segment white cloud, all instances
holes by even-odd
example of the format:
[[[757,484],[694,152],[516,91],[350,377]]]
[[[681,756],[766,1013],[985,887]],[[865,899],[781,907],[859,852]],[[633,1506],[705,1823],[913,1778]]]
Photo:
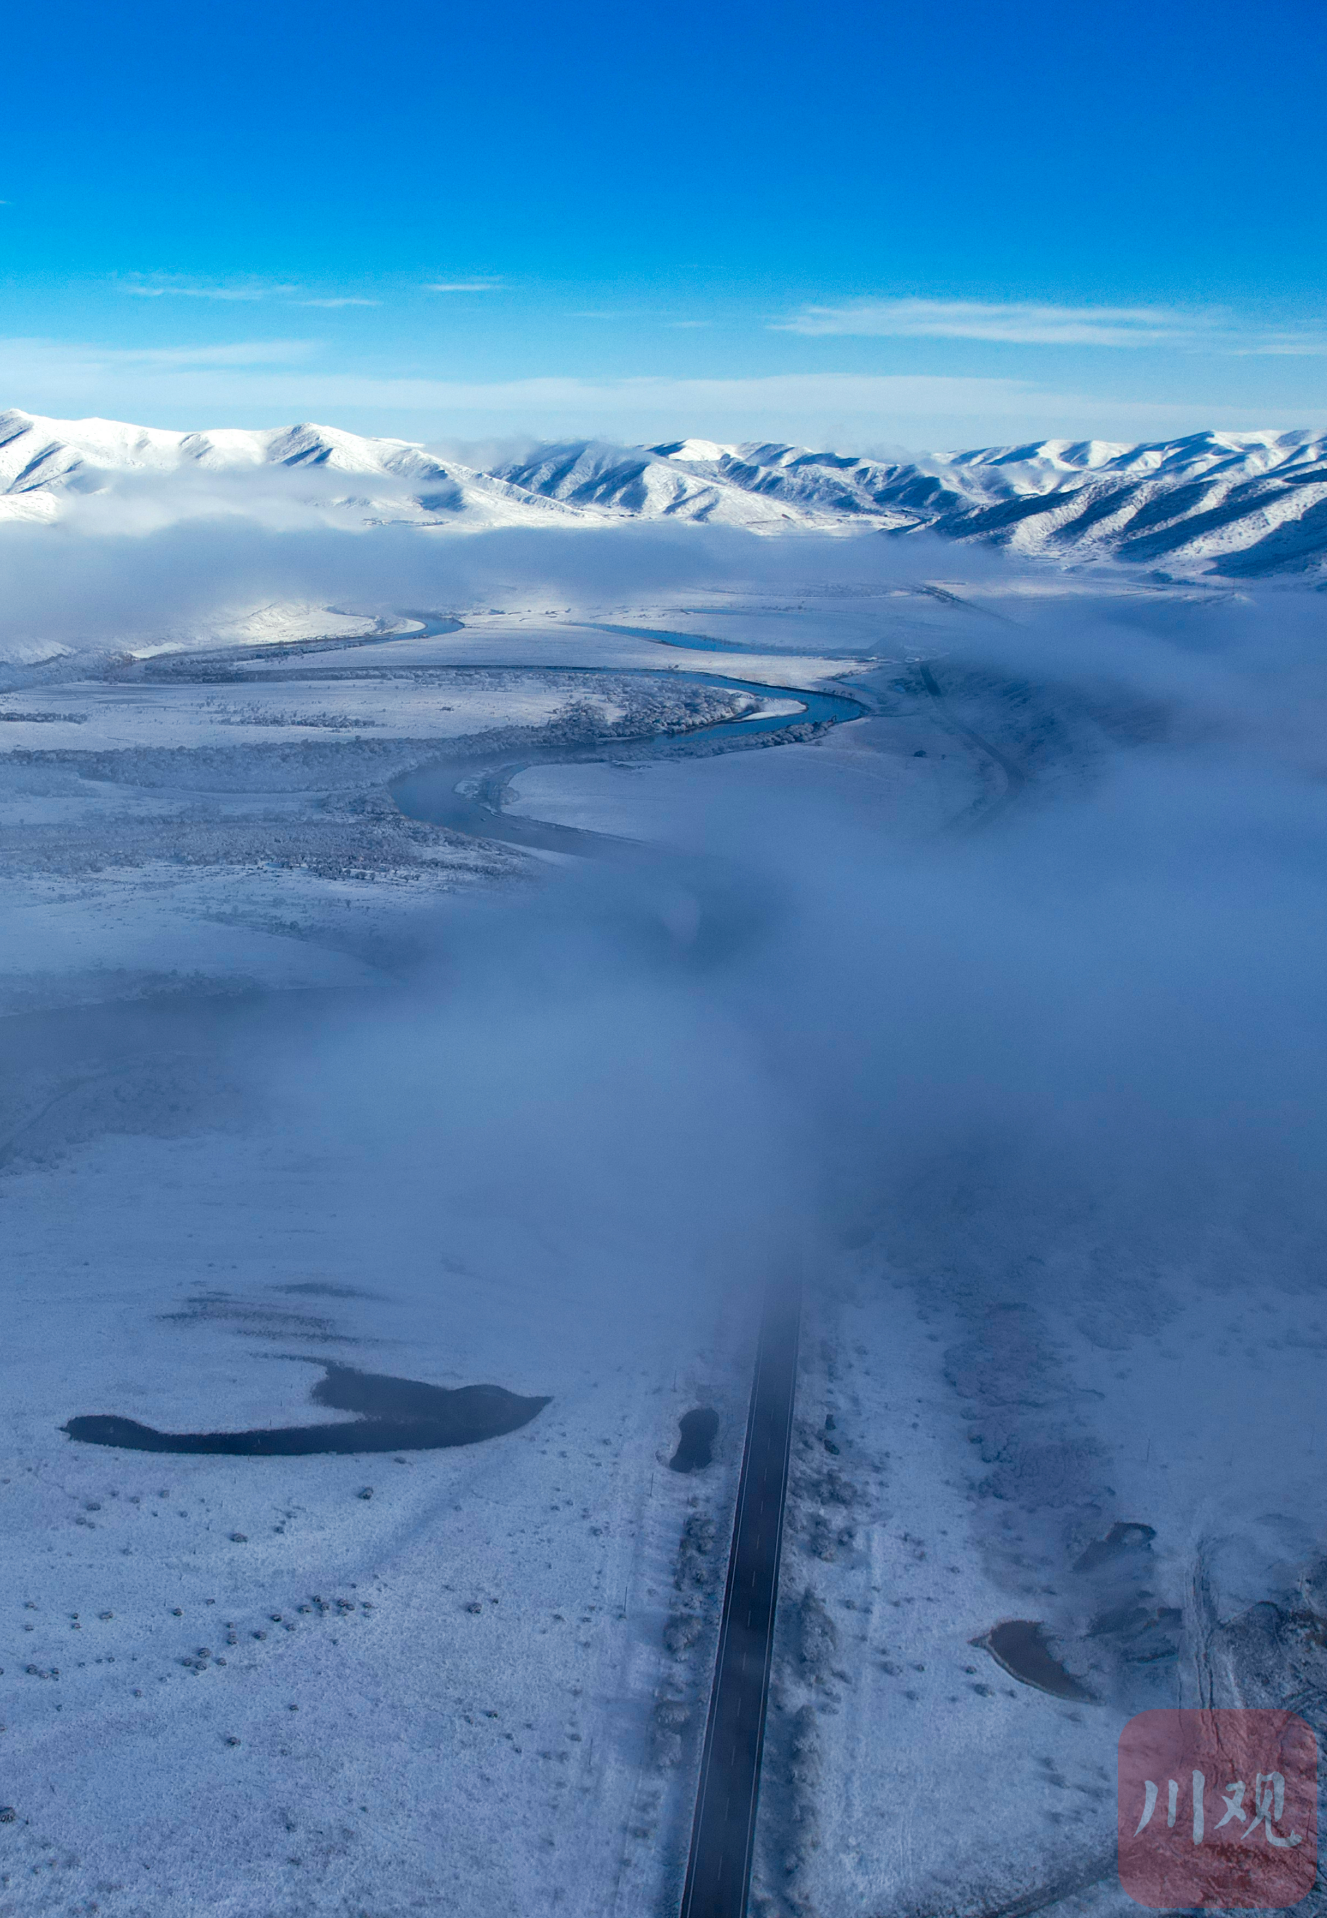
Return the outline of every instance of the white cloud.
[[[151,348],[75,345],[39,339],[0,340],[0,378],[9,384],[48,380],[66,388],[144,377],[149,379],[194,370],[287,366],[306,361],[319,349],[316,341],[284,339]]]
[[[840,306],[808,305],[791,318],[771,323],[773,329],[809,335],[977,340],[1004,344],[1127,347],[1171,346],[1247,354],[1314,355],[1327,352],[1327,339],[1308,333],[1266,331],[1241,325],[1227,314],[1152,307],[1088,307],[1029,302],[993,303],[902,298],[852,301]]]
[[[1187,317],[1165,309],[1073,307],[1021,302],[1003,304],[917,299],[860,300],[840,306],[807,306],[793,318],[775,323],[775,329],[805,334],[967,339],[1010,343],[1133,346],[1186,338],[1194,328]]]
[[[305,308],[334,309],[346,307],[375,307],[382,303],[377,299],[361,296],[311,296],[294,298],[303,291],[296,283],[270,283],[253,280],[212,284],[157,277],[149,278],[132,277],[115,282],[119,291],[137,297],[151,299],[177,297],[226,302],[256,302],[271,298]]]
[[[498,289],[504,284],[500,278],[479,278],[463,281],[425,283],[424,290],[442,293],[472,293],[489,291]]]
[[[122,292],[142,298],[180,297],[227,302],[250,302],[272,297],[292,295],[300,291],[298,285],[265,283],[253,280],[227,283],[198,283],[169,277],[131,278],[116,282]]]
[[[1306,334],[1285,333],[1268,335],[1241,342],[1233,341],[1224,349],[1237,356],[1282,357],[1327,356],[1327,338]]]
[[[386,375],[318,365],[319,342],[276,340],[141,350],[34,340],[0,341],[0,404],[63,417],[93,413],[161,426],[276,425],[310,419],[356,431],[435,440],[518,434],[546,438],[598,436],[638,443],[697,435],[722,440],[775,439],[858,453],[880,446],[938,449],[1012,443],[1038,436],[1096,437],[1127,441],[1168,437],[1209,428],[1248,430],[1327,426],[1322,406],[1251,408],[1202,397],[1163,402],[1105,398],[1010,378],[806,373],[723,379],[543,377],[505,381],[473,381]]]

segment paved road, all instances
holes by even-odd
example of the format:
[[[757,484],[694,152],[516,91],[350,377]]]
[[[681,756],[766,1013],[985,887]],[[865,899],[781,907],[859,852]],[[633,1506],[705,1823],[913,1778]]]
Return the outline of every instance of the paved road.
[[[680,1918],[746,1918],[768,1691],[795,1389],[800,1303],[799,1287],[788,1283],[771,1290],[763,1316],[715,1672]]]

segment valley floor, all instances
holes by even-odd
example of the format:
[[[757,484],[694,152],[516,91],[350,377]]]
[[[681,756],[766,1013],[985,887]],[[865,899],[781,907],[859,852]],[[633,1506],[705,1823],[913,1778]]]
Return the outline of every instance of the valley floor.
[[[460,629],[316,651],[250,650],[5,695],[0,743],[6,921],[0,975],[8,1047],[0,1125],[5,1360],[0,1627],[0,1915],[24,1918],[97,1910],[113,1918],[402,1918],[411,1911],[636,1918],[677,1908],[715,1639],[763,1272],[796,1234],[809,1272],[793,1478],[754,1901],[764,1916],[1114,1909],[1114,1742],[1129,1713],[1182,1695],[1201,1567],[1226,1632],[1317,1544],[1318,1370],[1327,1324],[1292,1226],[1251,1289],[1268,1242],[1235,1207],[1202,1245],[1144,1244],[980,1139],[952,1136],[905,1179],[882,1139],[874,1184],[815,1116],[879,1066],[863,1022],[905,986],[906,941],[949,936],[925,871],[1011,816],[1074,806],[1119,745],[1097,707],[943,666],[933,695],[914,662],[957,648],[973,611],[924,593],[818,599],[467,613]],[[153,1454],[72,1443],[66,1419],[108,1412],[177,1433],[305,1424],[322,1361],[450,1387],[485,1382],[552,1401],[520,1431],[453,1451],[279,1459]],[[458,780],[502,767],[510,814],[638,842],[636,866],[466,836],[401,814],[390,783],[440,760]],[[707,752],[707,727],[796,714],[798,693],[844,684],[864,705],[860,720],[757,750]],[[1038,1621],[1088,1701],[1033,1689],[974,1642],[1008,1617]],[[715,1461],[694,1475],[668,1469],[683,1412],[718,1411]],[[926,1066],[894,1060],[902,1139],[932,1124]],[[727,675],[771,688],[767,706],[715,683]],[[870,990],[834,954],[859,945]],[[1123,1524],[1149,1536],[1093,1554]]]

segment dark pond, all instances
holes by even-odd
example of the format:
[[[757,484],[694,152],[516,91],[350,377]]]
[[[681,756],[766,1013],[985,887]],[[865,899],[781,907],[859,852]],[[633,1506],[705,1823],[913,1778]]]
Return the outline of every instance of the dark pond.
[[[710,1408],[696,1408],[682,1415],[679,1421],[680,1441],[669,1463],[672,1470],[679,1472],[692,1472],[705,1468],[712,1462],[714,1442],[718,1431],[718,1414]]]
[[[1006,1672],[1020,1681],[1058,1697],[1080,1702],[1095,1702],[1093,1695],[1055,1658],[1046,1641],[1044,1628],[1038,1621],[1010,1620],[998,1624],[989,1632],[971,1641],[973,1645],[986,1650]]]
[[[488,1384],[449,1389],[415,1381],[365,1373],[350,1367],[322,1362],[325,1376],[309,1394],[315,1404],[359,1414],[357,1421],[229,1432],[166,1433],[117,1415],[74,1416],[62,1429],[75,1441],[143,1451],[258,1456],[286,1456],[332,1453],[344,1454],[445,1448],[469,1444],[504,1435],[526,1425],[550,1402],[549,1398],[521,1396]]]

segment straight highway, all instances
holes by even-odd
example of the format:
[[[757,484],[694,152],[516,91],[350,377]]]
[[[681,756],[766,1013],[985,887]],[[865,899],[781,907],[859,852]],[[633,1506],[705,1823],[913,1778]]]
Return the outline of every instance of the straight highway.
[[[795,1392],[800,1314],[800,1287],[787,1281],[771,1289],[763,1313],[711,1700],[703,1751],[689,1860],[680,1918],[745,1918],[749,1891],[771,1663]]]

